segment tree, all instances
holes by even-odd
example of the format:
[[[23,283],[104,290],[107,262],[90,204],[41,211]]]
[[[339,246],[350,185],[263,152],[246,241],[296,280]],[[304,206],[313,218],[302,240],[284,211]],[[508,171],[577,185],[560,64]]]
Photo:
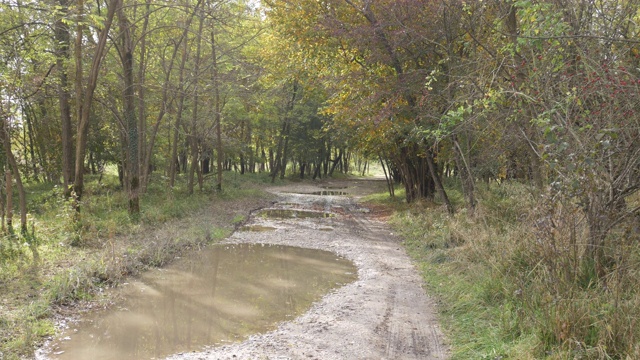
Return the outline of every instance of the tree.
[[[110,0],[108,4],[107,13],[104,21],[103,28],[99,30],[98,37],[98,42],[94,52],[86,87],[82,90],[81,107],[81,112],[77,113],[78,119],[78,127],[76,143],[75,170],[75,178],[73,188],[78,199],[82,197],[84,186],[84,164],[87,146],[87,138],[91,112],[91,108],[97,83],[101,63],[104,56],[109,31],[117,8],[120,4],[120,0]],[[76,75],[76,92],[82,88],[82,76]]]
[[[13,154],[11,146],[10,137],[8,133],[8,120],[3,115],[3,122],[2,127],[0,130],[0,139],[2,142],[4,149],[8,167],[5,171],[7,184],[7,193],[10,198],[11,185],[12,179],[15,178],[19,196],[20,220],[20,227],[22,235],[27,234],[27,218],[26,195],[24,187],[17,162]],[[9,199],[7,202],[8,211],[7,222],[7,228],[12,232],[11,215],[11,202]]]
[[[68,74],[70,57],[70,32],[67,23],[67,17],[70,5],[69,0],[59,0],[60,10],[59,18],[55,21],[55,35],[56,65],[58,76],[58,98],[60,111],[61,129],[62,155],[62,164],[63,184],[65,191],[68,191],[69,187],[73,182],[73,142],[70,99],[71,101],[71,96],[69,86]]]
[[[133,45],[131,37],[131,24],[124,13],[123,4],[117,10],[119,24],[122,42],[120,49],[121,60],[123,69],[123,75],[124,85],[123,94],[124,116],[127,128],[127,173],[127,186],[129,201],[129,212],[131,216],[138,217],[140,212],[139,196],[140,186],[139,146],[138,137],[138,123],[136,119],[135,106],[135,96],[133,52]]]

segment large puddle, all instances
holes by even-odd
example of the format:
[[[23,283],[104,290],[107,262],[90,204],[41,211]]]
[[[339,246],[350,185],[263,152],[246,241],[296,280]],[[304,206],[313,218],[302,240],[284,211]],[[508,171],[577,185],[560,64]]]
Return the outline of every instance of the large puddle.
[[[81,323],[67,331],[51,348],[50,359],[149,359],[163,357],[174,353],[198,350],[207,345],[216,345],[243,339],[249,335],[273,329],[277,323],[294,318],[308,309],[312,303],[334,288],[356,279],[356,269],[352,263],[329,252],[295,247],[245,244],[239,245],[213,246],[195,254],[189,259],[182,259],[168,268],[146,272],[139,280],[123,287],[125,302],[115,309],[86,318]]]

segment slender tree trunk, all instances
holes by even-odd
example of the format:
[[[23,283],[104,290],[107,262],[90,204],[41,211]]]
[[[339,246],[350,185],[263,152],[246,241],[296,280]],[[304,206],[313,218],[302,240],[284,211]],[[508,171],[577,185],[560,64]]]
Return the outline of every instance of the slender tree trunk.
[[[278,145],[276,153],[276,157],[272,169],[272,183],[274,181],[279,172],[281,174],[280,178],[283,178],[286,170],[286,150],[290,128],[290,112],[292,111],[298,96],[298,83],[296,79],[293,80],[291,98],[285,106],[282,129],[278,138]]]
[[[77,14],[76,23],[76,34],[74,46],[75,76],[75,80],[74,84],[75,88],[76,112],[77,126],[79,131],[82,117],[85,98],[84,81],[83,56],[83,49],[82,42],[83,44],[84,21],[84,0],[77,0],[76,7]],[[74,188],[76,187],[75,182],[75,173],[74,176]],[[76,156],[77,154],[77,148],[76,150]],[[73,189],[77,192],[77,189]]]
[[[13,234],[13,192],[12,185],[13,183],[11,170],[7,168],[5,171],[6,198],[6,227],[9,232]]]
[[[252,137],[252,129],[250,121],[247,121],[246,125],[245,144],[247,144],[249,160],[248,158],[247,163],[247,167],[246,171],[250,173],[255,173],[255,160],[257,153],[257,146],[255,150],[251,147],[253,135]]]
[[[426,161],[432,178],[435,184],[435,186],[439,194],[446,206],[447,210],[450,215],[453,215],[455,212],[454,208],[450,201],[444,188],[438,172],[435,165],[432,153],[428,150],[426,157]]]
[[[184,76],[186,63],[188,55],[187,46],[188,41],[184,41],[183,44],[181,64],[179,71],[178,94],[178,102],[176,119],[173,131],[174,131],[171,161],[169,172],[170,180],[170,187],[174,188],[176,174],[179,170],[178,151],[179,135],[182,121],[185,97],[184,92]],[[186,27],[185,29],[185,35],[186,33]]]
[[[199,190],[202,192],[204,188],[203,166],[205,166],[203,164],[206,160],[206,154],[203,159],[198,162],[199,167],[197,165],[196,172]]]
[[[95,51],[86,89],[83,93],[82,100],[82,108],[79,114],[78,127],[76,143],[75,173],[74,186],[74,190],[78,199],[82,198],[84,183],[84,158],[86,153],[91,106],[93,99],[99,73],[100,66],[104,56],[108,35],[116,9],[120,5],[120,0],[110,0],[103,28],[99,34],[99,39]],[[82,88],[82,77],[76,79],[76,89]],[[79,210],[77,203],[75,207]]]
[[[284,179],[286,173],[286,169],[288,161],[289,151],[289,137],[291,125],[290,120],[287,116],[287,119],[285,123],[286,127],[286,130],[284,136],[284,144],[281,158],[280,171],[280,179]]]
[[[71,119],[70,94],[68,75],[68,67],[67,63],[70,58],[70,37],[69,28],[61,18],[55,23],[56,57],[56,63],[58,78],[57,90],[60,110],[61,124],[62,160],[62,171],[64,192],[67,197],[70,195],[69,189],[69,185],[73,183],[73,141]],[[59,0],[59,4],[62,9],[64,16],[68,12],[69,0]]]
[[[329,163],[331,158],[331,154],[332,150],[331,143],[327,143],[325,155],[325,157],[323,160],[323,173],[326,178],[328,175],[329,167]]]
[[[306,171],[307,163],[305,162],[301,162],[300,165],[300,179],[304,179],[305,171]]]
[[[284,134],[286,130],[286,118],[283,122],[282,127],[278,141],[277,147],[274,160],[273,157],[273,153],[270,148],[270,159],[273,159],[270,163],[272,182],[274,182],[280,169],[283,143],[284,141]]]
[[[271,160],[267,158],[264,147],[262,147],[261,152],[261,156],[262,162],[260,166],[260,172],[266,172],[267,170],[267,164],[271,165]]]
[[[1,188],[0,191],[0,227],[3,234],[7,232],[7,230],[5,222],[7,215],[8,207],[6,206],[7,204],[7,199],[5,196],[5,192],[4,194]],[[1,166],[0,168],[2,168],[5,166]],[[2,179],[2,176],[0,176],[0,179]],[[5,177],[5,181],[6,183],[6,179]]]
[[[382,156],[379,156],[379,160],[381,164],[384,173],[388,188],[389,194],[392,198],[395,197],[394,190],[393,177],[392,179],[391,170],[387,171],[387,166],[385,166],[385,161]]]
[[[211,37],[212,59],[213,80],[212,80],[214,95],[215,122],[216,128],[216,151],[217,173],[217,177],[216,190],[222,191],[223,172],[222,173],[223,151],[221,129],[221,108],[220,99],[218,65],[216,49],[217,46],[215,36],[215,30],[212,24]],[[244,174],[244,167],[243,172]]]
[[[124,89],[123,93],[124,115],[127,128],[127,165],[128,169],[127,173],[129,209],[129,214],[134,217],[138,217],[140,212],[139,197],[140,178],[138,130],[138,121],[136,120],[135,105],[135,94],[133,54],[133,45],[131,37],[131,24],[124,13],[123,7],[118,7],[118,19],[122,39],[121,58],[123,69]]]
[[[11,144],[6,121],[3,121],[2,128],[0,131],[1,140],[3,144],[8,164],[10,168],[6,170],[7,202],[7,226],[10,232],[12,229],[13,206],[12,185],[12,177],[15,178],[19,196],[19,202],[21,225],[21,234],[27,234],[27,217],[26,194],[16,160],[11,149]]]
[[[200,59],[202,39],[204,20],[203,14],[200,15],[199,22],[198,31],[196,34],[197,39],[196,42],[196,49],[194,71],[194,86],[193,107],[192,120],[188,137],[191,150],[191,164],[188,177],[188,194],[193,194],[194,190],[195,172],[198,165],[198,144],[196,131],[197,131],[198,112],[199,102],[199,97],[198,93],[199,89],[198,85],[200,73]]]
[[[137,92],[138,114],[137,119],[138,123],[137,127],[138,131],[138,143],[137,147],[139,163],[139,167],[138,171],[139,177],[139,191],[143,193],[146,192],[150,165],[147,161],[147,131],[145,91],[146,73],[147,60],[146,62],[147,48],[146,44],[147,36],[147,30],[149,22],[150,6],[150,0],[145,0],[145,13],[139,41],[140,49],[140,54],[139,58],[136,84],[134,85]],[[133,53],[133,44],[131,50]]]
[[[333,174],[337,166],[341,163],[343,155],[343,150],[341,147],[338,151],[338,155],[337,156],[334,160],[330,170],[328,176],[333,176]]]

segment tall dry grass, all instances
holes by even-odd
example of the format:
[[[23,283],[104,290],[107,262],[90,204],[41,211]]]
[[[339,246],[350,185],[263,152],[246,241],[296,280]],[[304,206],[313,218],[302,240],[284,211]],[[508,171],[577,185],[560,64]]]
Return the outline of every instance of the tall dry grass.
[[[606,261],[599,269],[587,257],[588,224],[580,207],[567,201],[546,198],[536,191],[521,184],[507,183],[478,190],[480,200],[476,216],[471,218],[463,211],[449,217],[443,209],[427,204],[416,204],[396,212],[393,223],[403,237],[410,253],[420,266],[429,288],[441,301],[442,317],[454,347],[454,358],[461,359],[543,358],[556,359],[640,359],[640,242],[637,218],[627,218],[611,231],[603,249]],[[630,207],[638,199],[628,199]]]

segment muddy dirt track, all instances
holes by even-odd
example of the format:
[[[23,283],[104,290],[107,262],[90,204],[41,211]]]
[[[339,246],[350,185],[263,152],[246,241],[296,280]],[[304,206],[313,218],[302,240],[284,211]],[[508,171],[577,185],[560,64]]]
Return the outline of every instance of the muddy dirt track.
[[[231,243],[258,243],[288,245],[332,251],[353,261],[358,269],[358,280],[332,292],[313,305],[309,311],[292,321],[282,323],[273,331],[252,336],[243,342],[196,352],[177,354],[168,359],[435,359],[447,359],[448,348],[436,320],[434,302],[425,294],[420,277],[397,238],[385,223],[380,221],[377,212],[357,203],[360,197],[374,191],[384,189],[384,182],[377,180],[355,179],[293,184],[269,190],[278,195],[278,201],[269,209],[254,212],[245,225],[245,231],[238,231],[224,242]]]

